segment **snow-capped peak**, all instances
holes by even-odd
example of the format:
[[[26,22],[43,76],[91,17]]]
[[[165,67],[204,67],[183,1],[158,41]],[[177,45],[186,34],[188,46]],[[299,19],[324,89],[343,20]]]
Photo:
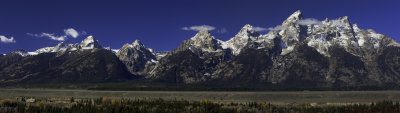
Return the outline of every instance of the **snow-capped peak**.
[[[47,47],[41,48],[33,52],[38,54],[42,53],[46,53],[55,52],[64,51],[71,47],[73,45],[67,42],[64,41],[58,44],[54,47]]]
[[[131,44],[134,46],[145,46],[139,41],[141,40],[136,40]]]
[[[94,45],[88,45],[94,43],[95,41],[93,37],[94,36],[89,35],[91,36],[89,36],[82,41],[81,44],[82,47],[87,47],[92,46]]]
[[[360,27],[359,29],[358,24],[353,24],[353,29],[355,32],[359,32],[360,31]]]
[[[332,26],[339,27],[343,27],[342,30],[343,28],[346,29],[352,29],[351,26],[351,24],[347,16],[343,16],[345,17],[341,17],[335,20],[330,21],[330,23]]]
[[[121,48],[117,50],[119,51],[127,49],[134,50],[139,50],[144,51],[144,50],[152,52],[154,51],[150,48],[146,48],[144,44],[139,41],[141,40],[136,40],[131,44],[128,43],[124,44],[125,45]]]
[[[144,45],[144,44],[139,41],[141,40],[136,40],[131,44],[127,43],[120,49],[124,49],[131,48],[136,50],[147,49]]]
[[[253,26],[252,26],[248,24],[247,24],[243,27],[242,28],[236,36],[244,38],[250,38],[252,40],[256,40],[255,38],[259,36],[260,34],[254,30]]]
[[[247,24],[239,31],[239,33],[229,40],[223,43],[222,46],[225,49],[229,48],[230,49],[231,49],[234,55],[238,55],[245,46],[250,42],[256,42],[262,45],[266,45],[274,43],[271,41],[277,37],[282,37],[282,39],[284,43],[284,52],[281,52],[284,54],[289,52],[292,51],[295,45],[303,40],[307,37],[307,29],[301,28],[303,27],[298,24],[295,23],[299,20],[303,19],[302,11],[298,10],[292,14],[283,22],[281,26],[279,26],[283,29],[279,31],[271,31],[269,34],[265,35],[261,35],[255,31],[251,25]]]
[[[53,47],[47,47],[41,48],[33,52],[30,53],[34,53],[37,54],[44,53],[52,53],[57,52],[70,50],[71,51],[75,51],[81,49],[87,49],[102,48],[99,44],[97,40],[95,40],[93,36],[89,36],[83,40],[80,44],[72,44],[68,42],[64,41],[60,43]]]
[[[389,37],[382,34],[377,33],[372,30],[364,30],[359,28],[357,24],[351,25],[348,17],[346,16],[337,19],[331,20],[326,19],[320,24],[314,26],[312,30],[313,31],[308,38],[307,41],[308,46],[315,48],[317,51],[326,56],[330,56],[328,52],[329,47],[333,45],[338,45],[344,48],[348,52],[354,55],[361,56],[368,54],[376,54],[381,46],[395,46],[399,44]]]
[[[192,43],[192,45],[200,47],[205,46],[211,46],[215,44],[220,44],[221,42],[221,41],[214,38],[214,36],[212,36],[209,32],[204,30],[205,31],[202,31],[198,32],[195,36],[190,39]]]
[[[298,10],[291,15],[283,22],[281,26],[282,30],[279,31],[279,35],[283,36],[282,37],[282,42],[283,40],[282,47],[283,49],[281,54],[283,55],[288,53],[292,51],[294,49],[295,45],[299,43],[305,39],[307,37],[308,33],[307,26],[302,26],[296,23],[298,20],[302,20],[304,18],[300,10]]]
[[[35,51],[33,51],[39,54],[42,53],[46,53],[53,52],[55,47],[45,47],[43,48],[38,49]]]
[[[25,50],[21,48],[19,48],[19,49],[13,52],[14,53],[18,54],[22,56],[35,55],[37,55],[37,53],[33,52],[28,52]]]
[[[260,34],[255,31],[251,25],[247,24],[234,36],[234,37],[227,41],[222,44],[222,48],[227,49],[227,48],[231,49],[234,55],[238,55],[240,52],[249,42],[256,41],[260,35]]]
[[[247,24],[245,25],[244,25],[240,31],[241,32],[251,32],[251,33],[256,31],[253,30],[253,26],[249,25],[251,24]]]
[[[210,39],[215,39],[208,31],[204,30],[203,31],[199,31],[195,36],[190,39],[193,40],[200,40],[198,41]]]
[[[56,44],[58,45],[54,47],[52,51],[53,52],[57,52],[66,50],[72,46],[72,44],[68,42],[62,41],[64,42],[62,42],[58,44]]]
[[[184,49],[189,49],[193,51],[199,50],[207,52],[214,52],[222,50],[221,43],[223,43],[224,42],[213,37],[209,32],[204,30],[205,31],[200,31],[194,36],[188,40],[186,40],[177,48],[182,48],[177,51]]]
[[[299,10],[297,10],[297,11],[290,15],[282,24],[282,26],[285,26],[289,24],[292,24],[299,20],[302,20],[303,18],[302,12]]]
[[[254,27],[249,24],[247,24],[243,26],[242,29],[252,29]]]
[[[138,64],[138,62],[147,63],[145,62],[155,61],[157,60],[155,56],[154,55],[153,50],[149,48],[146,48],[143,43],[142,44],[139,40],[135,40],[132,44],[127,43],[121,48],[117,50],[116,49],[112,50],[118,56],[121,61],[126,62],[130,62],[133,64]],[[130,66],[132,66],[131,64]]]
[[[296,19],[297,20],[302,18],[303,16],[302,17],[302,12],[299,10],[296,11],[289,16],[288,19]]]
[[[100,44],[99,44],[97,40],[95,40],[93,36],[89,35],[91,36],[89,36],[80,43],[81,48],[84,49],[91,49],[98,48],[102,48]]]
[[[314,26],[312,29],[312,32],[308,38],[308,43],[307,41],[308,46],[315,48],[316,48],[317,51],[326,56],[330,56],[328,53],[328,49],[333,45],[337,45],[341,46],[351,53],[360,51],[359,50],[359,45],[363,45],[363,40],[362,39],[357,41],[356,37],[354,33],[353,29],[347,16],[332,20],[326,19],[319,24]],[[357,25],[354,29],[358,29]]]

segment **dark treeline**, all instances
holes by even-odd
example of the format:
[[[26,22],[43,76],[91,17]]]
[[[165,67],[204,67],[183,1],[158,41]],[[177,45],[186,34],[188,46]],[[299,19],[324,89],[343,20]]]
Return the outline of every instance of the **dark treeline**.
[[[130,82],[108,83],[92,83],[80,84],[60,83],[38,84],[21,84],[17,85],[7,86],[9,88],[40,88],[63,89],[78,89],[99,90],[103,90],[126,91],[302,91],[306,90],[311,91],[368,91],[391,90],[400,90],[400,86],[391,85],[385,86],[360,86],[348,87],[350,86],[342,87],[322,87],[318,88],[314,87],[304,87],[300,88],[296,86],[286,86],[274,85],[262,83],[254,83],[250,84],[246,83],[228,84],[215,82],[196,84],[167,83],[148,82],[138,81],[132,81]]]
[[[400,112],[400,107],[399,102],[386,101],[369,104],[358,104],[339,106],[312,106],[308,104],[289,105],[283,106],[272,105],[268,103],[258,103],[254,102],[242,103],[214,103],[207,100],[196,101],[174,100],[152,99],[109,99],[105,98],[91,99],[86,99],[75,102],[71,97],[71,103],[66,105],[61,106],[54,103],[41,102],[29,103],[14,101],[8,101],[2,100],[0,104],[0,113],[236,113],[234,112],[243,113],[366,113],[370,112],[377,113]]]

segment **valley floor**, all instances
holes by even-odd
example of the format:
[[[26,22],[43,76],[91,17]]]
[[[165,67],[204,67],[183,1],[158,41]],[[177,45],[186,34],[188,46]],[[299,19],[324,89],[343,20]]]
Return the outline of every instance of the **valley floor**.
[[[91,99],[104,97],[117,99],[121,98],[132,99],[156,99],[160,98],[166,100],[181,100],[196,101],[207,100],[220,103],[229,103],[233,102],[237,103],[256,102],[266,102],[277,105],[281,105],[305,103],[313,103],[313,105],[323,106],[328,105],[337,105],[360,104],[369,104],[373,102],[388,101],[400,101],[400,91],[270,91],[250,92],[228,91],[104,91],[90,90],[68,89],[33,89],[11,88],[0,88],[0,99],[14,99],[22,97],[27,98],[45,99],[52,98],[62,98]]]

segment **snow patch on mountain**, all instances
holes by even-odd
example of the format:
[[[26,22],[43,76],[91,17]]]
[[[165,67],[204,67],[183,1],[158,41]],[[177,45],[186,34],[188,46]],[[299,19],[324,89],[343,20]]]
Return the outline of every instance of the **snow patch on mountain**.
[[[252,26],[248,24],[246,24],[239,32],[239,33],[234,36],[234,37],[227,41],[222,43],[222,48],[225,49],[231,49],[234,55],[238,55],[241,51],[249,42],[256,41],[260,35],[260,34],[256,32]]]
[[[60,43],[53,47],[46,47],[38,49],[32,52],[26,52],[25,50],[23,51],[18,50],[18,52],[21,56],[36,55],[43,53],[55,53],[64,51],[68,51],[85,50],[97,48],[102,48],[101,45],[99,45],[98,41],[93,38],[93,36],[88,36],[87,38],[83,40],[80,44],[72,44],[64,41]]]
[[[353,30],[347,16],[333,20],[326,19],[319,24],[317,25],[311,26],[312,30],[307,40],[307,45],[316,49],[317,51],[326,56],[330,56],[328,53],[328,49],[333,45],[339,45],[349,51],[357,51],[358,49],[359,43],[363,43],[363,40],[358,40],[355,38]]]
[[[316,34],[318,35],[314,35],[310,36],[313,38],[309,38],[309,42],[306,44],[311,47],[317,48],[319,49],[315,49],[319,52],[324,55],[327,55],[328,48],[332,45],[331,42],[330,43],[327,39],[327,34]]]
[[[111,49],[111,50],[114,54],[118,53],[119,49]]]
[[[192,50],[193,49],[200,49],[205,52],[217,52],[222,51],[221,48],[222,50],[221,44],[222,46],[223,41],[216,39],[207,31],[204,30],[199,32],[193,37],[186,41],[188,48],[188,49]]]
[[[155,61],[158,60],[154,57],[154,53],[153,49],[149,48],[146,48],[145,45],[138,40],[136,40],[131,44],[126,44],[121,48],[117,50],[115,50],[117,57],[118,55],[120,59],[124,61],[129,61],[130,59],[128,58],[135,58],[133,59],[143,58],[142,60],[148,61],[155,60]]]
[[[19,49],[11,53],[15,53],[20,55],[23,56],[37,55],[37,53],[33,52],[27,52],[27,51],[23,49]]]
[[[359,28],[357,24],[351,24],[347,16],[346,16],[333,20],[326,19],[319,24],[312,26],[312,30],[307,40],[307,45],[314,48],[319,52],[324,55],[329,57],[330,56],[328,52],[329,47],[334,45],[338,45],[341,47],[345,48],[346,51],[354,55],[358,56],[362,56],[365,54],[373,54],[377,52],[380,47],[385,46],[400,45],[396,41],[382,34],[377,33],[372,30],[364,30]]]
[[[55,47],[43,47],[45,48],[41,48],[33,52],[38,53],[47,53],[52,52]]]
[[[297,22],[300,20],[304,20],[302,19],[304,18],[300,10],[298,10],[288,17],[282,24],[282,30],[279,31],[279,35],[281,36],[285,46],[282,46],[283,49],[281,55],[284,55],[290,52],[294,49],[295,45],[299,43],[304,40],[307,36],[307,32],[308,31],[304,30],[306,26],[298,24]]]
[[[87,38],[83,40],[80,44],[81,49],[87,50],[85,49],[87,49],[102,48],[100,44],[99,44],[97,40],[95,40],[93,36],[88,36]]]

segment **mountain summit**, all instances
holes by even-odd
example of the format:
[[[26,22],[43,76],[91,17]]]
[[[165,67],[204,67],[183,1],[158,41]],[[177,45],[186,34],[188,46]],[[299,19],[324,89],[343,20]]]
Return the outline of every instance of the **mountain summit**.
[[[146,67],[153,63],[157,61],[156,57],[151,49],[145,47],[139,40],[135,40],[132,44],[126,44],[121,48],[119,50],[116,54],[116,55],[125,65],[129,71],[133,74],[140,74],[144,75],[146,70],[144,70]]]
[[[260,34],[256,32],[252,26],[248,24],[246,24],[234,37],[227,41],[223,44],[223,48],[230,48],[232,51],[234,55],[238,55],[243,48],[249,43],[258,39],[258,37]]]
[[[83,49],[91,49],[98,48],[102,48],[102,47],[98,42],[93,36],[88,36],[87,38],[83,40],[80,44],[80,47]]]

